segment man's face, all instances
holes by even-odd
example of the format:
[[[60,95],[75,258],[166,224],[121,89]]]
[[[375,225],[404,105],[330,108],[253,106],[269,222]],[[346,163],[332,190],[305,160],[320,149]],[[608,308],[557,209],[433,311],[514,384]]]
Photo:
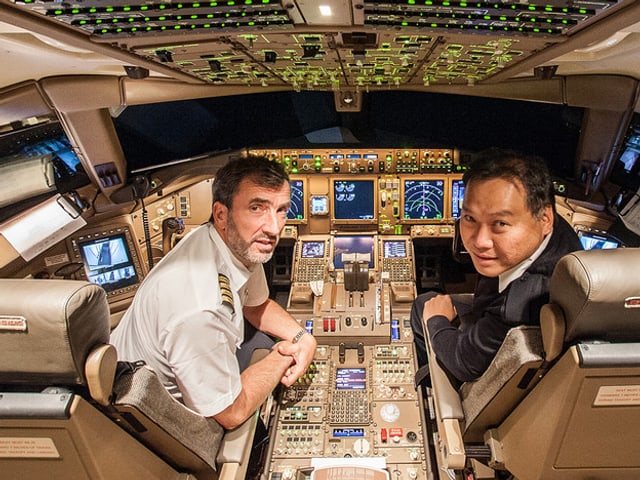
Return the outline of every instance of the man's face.
[[[231,210],[217,201],[213,206],[214,224],[220,234],[234,254],[247,266],[258,263],[265,263],[271,259],[286,221],[287,212],[290,206],[290,186],[286,181],[280,189],[275,190],[263,188],[248,180],[242,180],[232,202]]]
[[[510,181],[498,178],[487,180],[478,180],[470,182],[465,193],[460,224],[460,232],[462,240],[478,273],[490,277],[495,277],[517,265],[535,252],[547,234],[551,232],[553,224],[553,214],[551,205],[545,208],[538,219],[527,208],[525,188],[519,180]]]

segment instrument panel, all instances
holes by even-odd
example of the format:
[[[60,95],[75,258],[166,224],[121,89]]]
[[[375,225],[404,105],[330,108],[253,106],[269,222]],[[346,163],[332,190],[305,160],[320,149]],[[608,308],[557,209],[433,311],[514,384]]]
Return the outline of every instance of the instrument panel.
[[[460,163],[459,154],[455,149],[370,149],[338,150],[326,149],[291,150],[250,150],[250,153],[264,155],[283,164],[291,177],[292,205],[288,215],[288,224],[296,227],[300,234],[324,234],[336,231],[375,231],[382,234],[409,234],[415,237],[449,238],[453,236],[453,222],[459,217],[464,191],[462,176],[466,167]]]

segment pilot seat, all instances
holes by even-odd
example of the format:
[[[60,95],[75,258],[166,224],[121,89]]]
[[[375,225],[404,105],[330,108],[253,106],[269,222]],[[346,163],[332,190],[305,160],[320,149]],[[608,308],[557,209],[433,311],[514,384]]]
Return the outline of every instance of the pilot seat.
[[[235,480],[245,478],[258,412],[237,429],[227,432],[215,421],[196,414],[174,399],[162,385],[153,371],[144,365],[118,364],[115,348],[109,344],[109,306],[103,289],[89,282],[66,280],[0,279],[0,476],[4,479],[152,479]]]
[[[640,479],[640,299],[640,249],[622,248],[614,250],[595,250],[574,252],[562,258],[556,267],[550,281],[550,302],[542,308],[539,327],[521,326],[511,330],[489,368],[477,381],[465,383],[457,390],[453,387],[430,349],[429,364],[432,386],[428,393],[431,399],[437,462],[441,469],[460,473],[473,471],[476,478],[514,478],[519,480]]]

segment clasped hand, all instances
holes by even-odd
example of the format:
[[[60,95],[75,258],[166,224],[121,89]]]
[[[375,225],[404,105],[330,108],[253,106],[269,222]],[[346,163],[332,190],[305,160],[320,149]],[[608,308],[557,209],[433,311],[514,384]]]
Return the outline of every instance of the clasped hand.
[[[305,373],[311,362],[316,352],[316,347],[317,343],[314,337],[309,334],[304,334],[296,344],[286,341],[279,342],[276,346],[277,350],[281,355],[292,357],[292,364],[286,369],[280,383],[286,386],[290,386]]]

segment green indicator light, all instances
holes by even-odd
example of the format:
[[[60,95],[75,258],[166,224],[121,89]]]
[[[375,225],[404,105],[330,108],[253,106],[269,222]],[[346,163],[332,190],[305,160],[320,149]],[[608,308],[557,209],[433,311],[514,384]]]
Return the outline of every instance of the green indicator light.
[[[415,0],[408,0],[407,4],[408,3],[410,5],[415,5]]]
[[[252,0],[245,0],[245,5],[252,5],[253,1],[252,3]]]
[[[232,15],[231,14],[227,12],[225,15],[226,18],[228,18]]]
[[[116,28],[116,33],[121,33],[122,31],[121,27],[120,29],[119,27],[117,30]]]
[[[546,19],[547,24],[548,23],[552,23],[552,20],[550,19]]]
[[[132,27],[131,30],[131,32],[135,32],[137,31],[137,27]]]
[[[157,7],[161,10],[162,10],[166,9],[166,5],[162,4]]]
[[[443,4],[443,6],[450,6],[450,2],[446,1],[444,1]]]
[[[536,22],[536,19],[535,18],[531,18],[530,21],[534,23]]]
[[[183,17],[179,15],[180,16],[176,16],[177,21],[178,20],[182,20],[183,18]]]
[[[118,23],[118,19],[116,18],[115,18],[110,21],[113,23]]]
[[[150,8],[146,5],[142,5],[141,7],[140,5],[140,10],[143,11],[145,11],[149,9]]]
[[[199,16],[197,15],[191,15],[190,18],[193,19],[198,19]]]
[[[529,5],[528,8],[528,10],[533,11],[537,10],[535,9],[537,8],[533,5]]]
[[[545,6],[545,11],[549,12],[553,12],[553,8],[548,6],[546,8]]]
[[[581,14],[586,14],[587,12],[587,10],[585,9],[580,9],[579,12]]]
[[[108,29],[103,29],[99,32],[104,34],[108,33]]]
[[[535,28],[532,30],[536,33],[540,33],[540,29],[539,28]]]
[[[91,9],[90,7],[89,13],[96,13],[97,11],[98,10],[94,7],[92,7]]]
[[[126,5],[123,9],[124,12],[128,12],[131,11],[131,7],[127,6]]]
[[[197,26],[193,24],[189,26],[191,27],[189,28],[193,29],[197,28]]]
[[[106,10],[106,12],[110,13],[114,12],[114,8],[112,7],[107,7]]]
[[[79,13],[79,9],[72,9],[71,13],[73,14],[77,14]]]
[[[467,7],[467,3],[465,2],[461,2],[460,5],[462,7]]]
[[[165,16],[162,16],[158,17],[158,20],[161,21],[165,21],[166,19],[166,17]]]
[[[175,6],[179,9],[182,9],[183,7],[183,5],[181,4],[177,4],[177,6]]]
[[[214,18],[214,15],[213,14],[209,14],[205,17],[208,18]]]
[[[182,28],[180,25],[175,25],[173,28],[176,30],[178,30]]]
[[[102,20],[101,19],[97,19],[96,22],[96,24],[101,24],[102,22]]]
[[[404,26],[408,26],[408,22],[404,21],[400,23],[402,24],[400,25]]]
[[[253,21],[251,21],[249,22],[248,23],[249,26],[254,26],[255,24],[255,22]]]
[[[241,16],[244,17],[248,14],[246,12],[242,12]]]
[[[135,20],[134,18],[130,17],[129,19],[128,17],[128,22],[134,22]]]
[[[506,21],[507,19],[508,18],[504,16],[501,16],[498,18],[502,21]]]
[[[425,5],[429,5],[429,6],[433,5],[433,2],[431,0],[427,0],[426,2],[425,0]]]
[[[200,7],[200,3],[195,3],[193,4],[192,5],[193,8],[198,8]]]
[[[568,25],[568,22],[565,18],[564,20],[563,18],[562,23],[566,25],[567,23]]]
[[[486,20],[490,20],[491,18],[491,16],[487,15],[486,14],[483,18]]]
[[[235,1],[231,0],[229,0],[227,3],[228,6],[233,6],[235,5]]]
[[[87,24],[86,20],[82,20],[78,23],[80,23],[80,25],[84,25]]]
[[[148,28],[147,26],[145,30],[147,31],[151,31],[152,29],[153,28],[149,26]]]
[[[431,26],[431,28],[437,28],[438,26],[437,24],[433,23],[429,26]]]
[[[149,17],[146,17],[142,20],[146,22],[150,21],[150,18]]]
[[[60,15],[64,12],[61,10],[55,10],[54,13],[56,15]]]

